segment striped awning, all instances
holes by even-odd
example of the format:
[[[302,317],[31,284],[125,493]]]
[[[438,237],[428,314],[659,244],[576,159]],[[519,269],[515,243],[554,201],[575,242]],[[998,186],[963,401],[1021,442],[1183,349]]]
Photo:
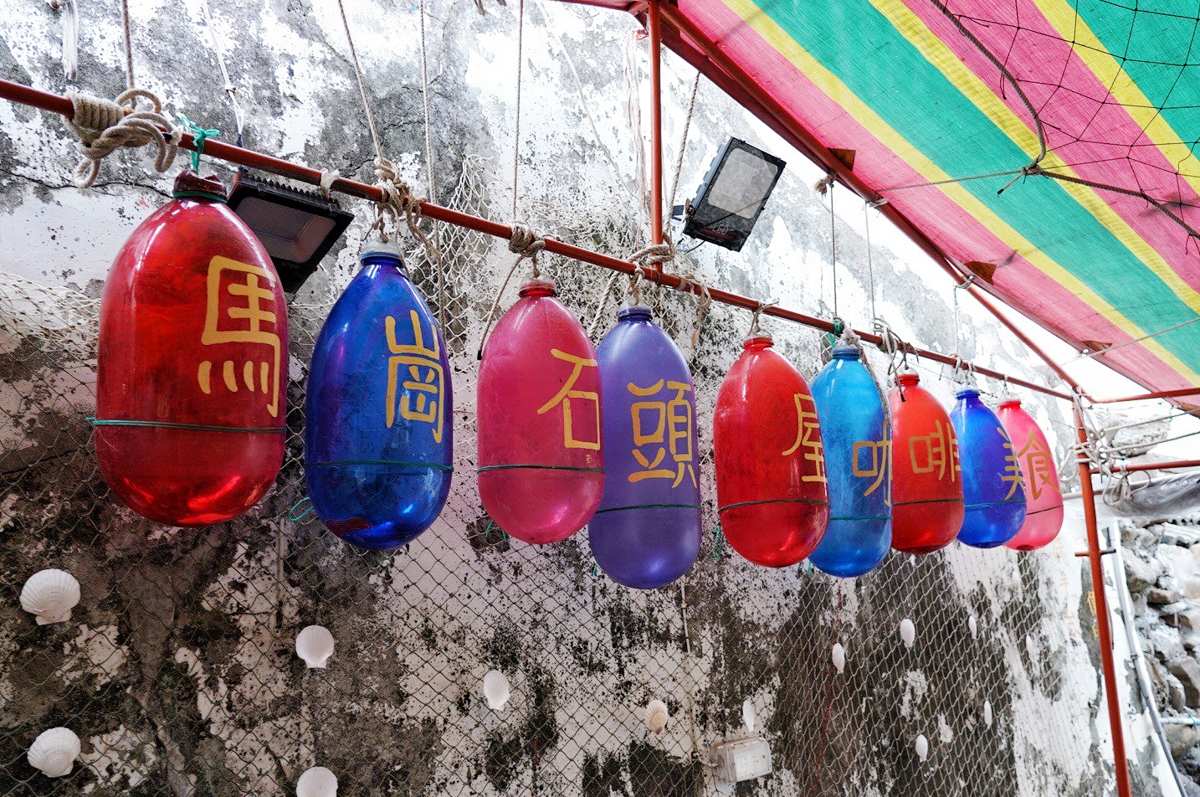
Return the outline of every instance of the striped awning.
[[[988,291],[1080,349],[1113,349],[1097,358],[1151,390],[1200,387],[1200,322],[1200,269],[1200,167],[1194,151],[1200,136],[1200,11],[1196,2],[1087,0],[680,0],[662,7],[665,42],[779,131],[826,163],[831,152],[852,165],[853,174],[874,198],[882,198],[966,277],[973,274]],[[638,13],[645,8],[614,1],[598,3]]]

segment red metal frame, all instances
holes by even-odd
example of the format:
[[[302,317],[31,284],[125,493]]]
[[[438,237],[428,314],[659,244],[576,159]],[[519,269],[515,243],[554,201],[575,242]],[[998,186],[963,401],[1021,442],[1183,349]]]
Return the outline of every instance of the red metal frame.
[[[1131,793],[1123,731],[1123,720],[1117,686],[1117,677],[1112,648],[1112,638],[1104,575],[1102,566],[1095,501],[1090,463],[1084,454],[1077,457],[1088,544],[1086,555],[1089,561],[1095,605],[1098,638],[1113,745],[1117,792],[1122,797],[1130,797]],[[1085,447],[1089,443],[1081,407],[1076,403],[1074,410],[1078,442]]]

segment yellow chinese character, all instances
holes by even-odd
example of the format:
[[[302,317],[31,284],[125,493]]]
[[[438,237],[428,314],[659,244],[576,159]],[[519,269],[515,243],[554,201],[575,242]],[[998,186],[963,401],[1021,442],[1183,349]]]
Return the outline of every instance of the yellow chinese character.
[[[954,430],[950,424],[937,421],[933,432],[928,435],[910,438],[909,443],[909,452],[911,469],[914,474],[937,472],[939,480],[943,480],[948,475],[951,482],[955,481],[960,470],[959,459]],[[924,454],[924,464],[919,454],[922,450]]]
[[[564,447],[597,450],[601,448],[600,437],[599,397],[595,391],[582,391],[573,389],[584,367],[596,367],[598,361],[569,354],[556,349],[551,349],[552,356],[573,364],[572,372],[559,392],[545,404],[536,411],[540,416],[561,403],[563,408],[563,421]],[[590,404],[592,417],[594,421],[594,440],[578,440],[574,435],[572,407],[572,398],[578,402]]]
[[[1027,441],[1017,455],[1026,465],[1024,472],[1025,477],[1028,481],[1034,499],[1039,498],[1044,488],[1053,482],[1053,477],[1051,465],[1052,457],[1044,442],[1039,439],[1035,432],[1031,430]]]
[[[888,470],[888,456],[889,442],[886,438],[878,441],[856,441],[853,448],[852,457],[852,472],[857,477],[874,479],[869,488],[863,493],[863,497],[871,495],[885,480]],[[868,452],[868,464],[863,465],[863,452]]]
[[[385,317],[385,329],[388,347],[391,355],[388,359],[388,381],[385,410],[387,427],[391,428],[395,419],[397,403],[397,384],[402,366],[407,368],[409,378],[399,384],[404,389],[399,401],[399,414],[403,419],[433,424],[432,436],[435,442],[441,442],[444,428],[444,407],[443,394],[445,374],[440,359],[439,340],[435,329],[430,328],[431,348],[425,345],[424,334],[418,313],[410,309],[410,322],[414,340],[413,344],[401,344],[396,340],[395,319],[391,316]]]
[[[641,401],[631,404],[631,416],[635,449],[631,453],[644,470],[629,475],[628,481],[635,482],[651,478],[673,479],[672,488],[679,486],[687,475],[694,486],[698,484],[694,468],[694,453],[692,449],[692,433],[693,413],[691,403],[683,396],[692,389],[690,385],[672,380],[665,383],[668,390],[676,391],[674,398],[669,401]],[[634,396],[647,397],[658,395],[664,388],[664,380],[660,380],[646,389],[629,382],[626,389]],[[650,458],[637,449],[648,445],[660,446]],[[675,470],[660,467],[669,451]]]
[[[267,359],[249,359],[240,364],[241,376],[247,390],[253,392],[257,389],[264,394],[269,394],[267,409],[271,416],[277,417],[279,410],[281,355],[281,344],[278,332],[278,320],[272,308],[274,300],[273,282],[275,278],[267,269],[242,263],[222,256],[214,256],[210,262],[207,275],[205,324],[200,342],[205,346],[226,343],[262,344],[270,350],[262,353]],[[204,360],[199,365],[197,375],[199,385],[204,394],[211,394],[213,360]],[[225,360],[222,369],[222,379],[229,392],[238,392],[237,365],[233,360]],[[232,297],[222,307],[222,298]]]
[[[1004,440],[1003,444],[1006,452],[1005,466],[1001,481],[1010,485],[1008,492],[1003,500],[1008,501],[1023,485],[1023,478],[1017,457],[1014,451],[1014,447],[1003,427],[996,427]]]
[[[802,475],[801,480],[805,482],[815,482],[826,483],[825,466],[823,451],[823,444],[820,438],[818,418],[815,408],[806,411],[801,403],[805,401],[812,405],[812,397],[806,394],[796,393],[794,397],[798,420],[798,430],[795,443],[788,449],[782,452],[782,456],[789,456],[797,451],[802,445],[805,449],[804,460],[813,463],[813,473]]]

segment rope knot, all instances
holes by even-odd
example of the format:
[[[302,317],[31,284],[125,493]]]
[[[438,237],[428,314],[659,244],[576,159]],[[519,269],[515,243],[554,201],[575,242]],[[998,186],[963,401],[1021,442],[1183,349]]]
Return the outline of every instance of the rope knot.
[[[662,265],[675,260],[676,250],[670,242],[652,244],[634,252],[628,259],[639,265],[652,267],[656,270],[660,270]]]
[[[128,89],[112,101],[86,94],[72,92],[67,95],[72,103],[73,113],[68,122],[69,127],[79,140],[82,159],[74,172],[73,181],[78,188],[86,188],[92,185],[98,175],[101,160],[118,148],[134,148],[152,144],[158,149],[154,169],[164,173],[174,161],[181,133],[162,113],[161,102],[154,94],[143,89]],[[139,100],[144,100],[147,105],[140,106]]]
[[[541,277],[537,262],[539,253],[545,250],[545,240],[528,225],[522,222],[514,221],[511,226],[511,231],[508,243],[509,251],[519,256],[513,268],[526,259],[531,260],[531,271],[535,279]]]

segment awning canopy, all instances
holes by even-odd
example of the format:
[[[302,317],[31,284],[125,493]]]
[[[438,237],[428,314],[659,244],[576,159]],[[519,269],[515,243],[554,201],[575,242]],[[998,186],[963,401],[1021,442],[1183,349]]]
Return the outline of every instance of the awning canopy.
[[[1141,0],[1136,9],[1106,0],[680,0],[661,4],[665,43],[816,161],[838,171],[865,199],[886,199],[891,216],[919,243],[1008,304],[1080,349],[1113,349],[1096,358],[1153,391],[1200,387],[1200,323],[1190,324],[1200,311],[1199,164],[1194,152],[1200,132],[1200,12],[1171,0]],[[604,0],[593,3],[644,15],[647,5]]]

